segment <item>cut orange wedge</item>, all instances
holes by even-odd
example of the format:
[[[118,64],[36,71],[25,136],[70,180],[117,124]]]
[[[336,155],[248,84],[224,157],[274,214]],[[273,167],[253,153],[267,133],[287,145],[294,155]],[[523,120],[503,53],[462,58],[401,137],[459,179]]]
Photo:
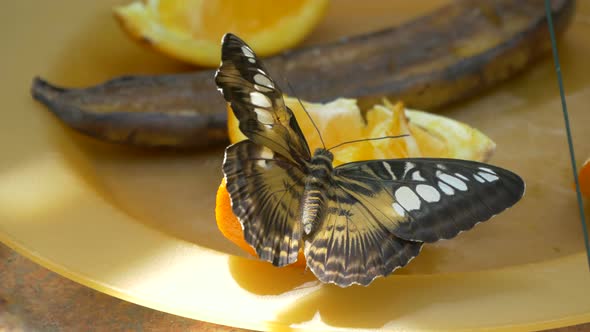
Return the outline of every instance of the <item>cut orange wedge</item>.
[[[401,102],[393,105],[386,101],[381,105],[377,105],[365,113],[364,119],[355,99],[339,99],[326,104],[302,102],[321,132],[326,145],[330,147],[342,142],[359,139],[407,134],[407,137],[349,144],[333,150],[335,165],[353,161],[385,158],[422,157],[456,158],[483,161],[487,160],[495,149],[495,143],[481,132],[460,122],[441,116],[419,111],[405,109]],[[224,236],[250,254],[255,255],[255,251],[244,239],[241,225],[232,211],[230,199],[223,180],[217,192],[216,213],[217,225]],[[297,99],[285,97],[285,103],[293,112],[312,151],[321,146],[319,136]],[[228,121],[228,130],[231,143],[235,143],[246,138],[239,130],[238,121],[229,108]],[[300,250],[299,259],[294,265],[305,266],[305,261]]]
[[[237,1],[231,0],[146,0],[131,3],[114,9],[115,15],[123,28],[132,38],[141,41],[170,56],[196,65],[212,67],[219,65],[220,59],[220,44],[222,36],[230,31],[243,39],[261,56],[267,56],[295,46],[312,30],[324,15],[329,0],[288,0],[284,1],[262,0]]]

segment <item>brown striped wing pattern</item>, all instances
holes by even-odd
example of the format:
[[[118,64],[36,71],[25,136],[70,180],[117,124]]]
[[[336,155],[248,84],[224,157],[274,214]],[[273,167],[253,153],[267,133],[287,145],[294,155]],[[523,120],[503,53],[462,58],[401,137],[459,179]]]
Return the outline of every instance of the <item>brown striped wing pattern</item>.
[[[245,239],[255,250],[259,258],[270,262],[277,266],[284,266],[292,263],[297,260],[301,240],[300,205],[301,195],[303,191],[304,174],[297,166],[268,148],[256,144],[249,140],[245,140],[229,146],[226,150],[223,166],[227,188],[231,198],[232,208],[242,225]]]
[[[338,166],[332,174],[332,183],[327,189],[328,206],[321,226],[305,239],[305,254],[308,266],[320,280],[344,287],[354,284],[367,285],[377,277],[387,275],[397,268],[405,265],[418,254],[423,243],[453,238],[462,231],[470,229],[476,224],[487,220],[516,203],[524,194],[524,182],[519,176],[507,170],[487,164],[467,160],[417,158],[407,159],[376,160],[355,162]]]
[[[310,159],[309,147],[291,110],[285,105],[281,90],[269,75],[264,67],[251,48],[235,35],[227,33],[223,38],[222,45],[222,63],[216,74],[216,83],[225,98],[231,105],[233,112],[239,121],[239,128],[244,135],[254,142],[269,148],[295,163]]]
[[[341,188],[335,186],[328,189],[327,198],[327,207],[321,227],[319,227],[306,238],[304,251],[308,267],[322,282],[335,284],[341,287],[346,287],[353,284],[368,285],[377,277],[390,275],[395,269],[404,266],[419,253],[422,246],[422,242],[404,240],[396,236],[383,225],[379,221],[373,214],[370,205],[363,204]]]

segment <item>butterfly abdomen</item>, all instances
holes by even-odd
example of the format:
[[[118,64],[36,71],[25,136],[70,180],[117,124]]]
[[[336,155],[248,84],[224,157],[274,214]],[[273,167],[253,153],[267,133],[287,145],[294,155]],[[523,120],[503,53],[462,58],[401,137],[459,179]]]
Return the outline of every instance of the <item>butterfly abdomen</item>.
[[[330,152],[324,149],[317,149],[308,165],[309,173],[305,182],[305,189],[302,197],[301,206],[303,230],[306,234],[310,234],[317,226],[321,221],[323,217],[325,203],[326,199],[325,194],[327,191],[327,187],[330,183],[331,175],[333,168],[332,164],[333,156]]]
[[[325,198],[321,191],[316,185],[311,186],[305,190],[302,198],[302,219],[303,229],[305,234],[309,234],[314,230],[321,220],[323,216],[323,207],[325,204]]]

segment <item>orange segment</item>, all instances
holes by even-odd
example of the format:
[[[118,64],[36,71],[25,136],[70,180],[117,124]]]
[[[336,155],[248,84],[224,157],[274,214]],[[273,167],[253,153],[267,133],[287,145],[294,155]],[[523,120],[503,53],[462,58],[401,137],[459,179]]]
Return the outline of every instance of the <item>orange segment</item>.
[[[145,42],[156,49],[168,55],[197,65],[214,67],[220,63],[220,39],[226,32],[231,32],[243,39],[261,56],[267,56],[295,46],[310,32],[324,15],[329,0],[287,0],[283,1],[261,0],[238,1],[234,0],[146,0],[115,8],[114,13],[124,30],[134,39]]]
[[[445,117],[418,111],[405,109],[401,102],[393,105],[386,101],[381,105],[377,105],[368,111],[364,118],[354,99],[338,99],[330,103],[322,104],[302,102],[317,125],[328,147],[350,140],[407,134],[407,137],[349,144],[333,150],[335,165],[353,161],[383,158],[426,157],[459,158],[483,161],[489,158],[495,149],[495,143],[479,131],[467,125]],[[216,213],[217,225],[224,236],[249,253],[254,254],[253,250],[244,240],[241,226],[231,209],[230,199],[223,180],[217,194]],[[285,96],[285,103],[292,109],[312,152],[317,147],[321,147],[320,139],[310,120],[297,100]],[[238,128],[239,123],[228,107],[228,128],[230,140],[233,144],[246,138]],[[305,266],[305,260],[301,250],[296,265]],[[590,166],[588,173],[588,183],[590,186]]]
[[[252,255],[256,256],[254,249],[244,240],[242,227],[237,218],[232,211],[230,198],[226,188],[225,178],[223,179],[218,189],[216,197],[216,206],[215,210],[216,220],[218,228],[225,237],[229,239],[235,244],[245,251]]]
[[[581,192],[586,198],[590,199],[590,158],[585,161],[579,173],[579,181]]]

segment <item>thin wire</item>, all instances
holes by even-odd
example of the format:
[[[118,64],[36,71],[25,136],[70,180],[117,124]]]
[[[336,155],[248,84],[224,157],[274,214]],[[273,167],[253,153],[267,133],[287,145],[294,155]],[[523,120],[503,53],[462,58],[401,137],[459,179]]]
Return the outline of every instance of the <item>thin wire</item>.
[[[319,130],[317,126],[313,120],[311,116],[304,106],[300,98],[296,96],[296,94],[292,86],[288,80],[286,80],[288,86],[291,91],[292,94],[297,98],[299,103],[310,120],[316,131],[317,132],[321,142],[324,149],[326,148],[324,141]]]
[[[385,139],[400,138],[410,136],[407,134],[403,134],[405,135],[390,136],[386,136],[375,138],[358,139],[356,140],[346,141],[338,144],[326,150],[328,150],[328,151],[339,147],[346,144],[361,142],[368,141],[380,140]]]
[[[590,267],[590,244],[586,222],[580,187],[572,138],[567,107],[565,96],[560,64],[556,43],[554,28],[552,18],[550,2],[549,0],[545,0],[545,6],[549,29],[555,66],[560,94],[561,99],[561,103],[567,136],[570,155],[570,160],[574,177],[579,211],[583,232],[589,269]]]

